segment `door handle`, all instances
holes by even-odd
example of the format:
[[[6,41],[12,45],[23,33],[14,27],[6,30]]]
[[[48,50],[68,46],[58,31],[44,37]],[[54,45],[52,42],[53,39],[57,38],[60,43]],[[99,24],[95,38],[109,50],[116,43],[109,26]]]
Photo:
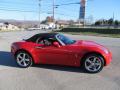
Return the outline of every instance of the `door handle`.
[[[44,47],[38,46],[34,48],[38,49],[42,49]]]

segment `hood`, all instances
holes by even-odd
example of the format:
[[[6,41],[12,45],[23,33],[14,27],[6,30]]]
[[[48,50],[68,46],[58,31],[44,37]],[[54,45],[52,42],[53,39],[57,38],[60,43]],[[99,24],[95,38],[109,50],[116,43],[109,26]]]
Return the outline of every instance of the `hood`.
[[[92,41],[82,40],[77,40],[76,43],[75,43],[72,45],[79,46],[83,46],[96,47],[103,47],[103,46],[97,43]]]
[[[89,49],[89,51],[92,50],[92,51],[96,51],[100,50],[101,51],[108,52],[109,50],[105,47],[104,46],[92,41],[81,40],[77,40],[79,41],[75,41],[77,42],[72,45],[74,48],[75,46],[78,50],[81,49],[79,50],[83,49],[88,51]]]

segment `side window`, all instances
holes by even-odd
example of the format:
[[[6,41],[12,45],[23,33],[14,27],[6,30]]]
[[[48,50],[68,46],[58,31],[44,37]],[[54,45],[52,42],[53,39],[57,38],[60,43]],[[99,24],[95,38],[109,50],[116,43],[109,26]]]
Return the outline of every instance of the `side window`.
[[[50,38],[46,39],[39,37],[36,41],[37,44],[42,44],[46,46],[51,46],[52,44],[52,42],[48,39]]]
[[[49,38],[47,39],[51,46],[54,42],[58,42],[57,39],[53,38]]]
[[[38,37],[36,40],[37,45],[38,44],[42,44],[46,46],[51,46],[53,43],[54,42],[58,40],[54,38],[48,38]]]
[[[52,42],[48,39],[44,39],[44,44],[47,46],[51,46],[52,44]]]
[[[44,42],[42,38],[40,37],[39,36],[36,40],[36,43],[39,44],[44,44]]]

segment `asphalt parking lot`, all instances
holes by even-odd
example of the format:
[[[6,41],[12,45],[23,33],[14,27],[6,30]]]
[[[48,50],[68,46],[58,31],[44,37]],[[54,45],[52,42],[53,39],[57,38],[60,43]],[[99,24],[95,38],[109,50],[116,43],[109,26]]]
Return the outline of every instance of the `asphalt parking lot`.
[[[12,42],[21,40],[23,37],[25,38],[35,34],[36,33],[41,33],[45,31],[20,31],[18,32],[4,32],[0,33],[0,90],[120,90],[120,45],[120,38],[116,38],[100,37],[91,36],[73,35],[66,35],[68,36],[75,39],[90,40],[94,41],[101,44],[105,46],[111,50],[113,54],[113,59],[112,63],[108,66],[104,68],[102,72],[95,74],[91,74],[85,73],[81,70],[79,68],[69,67],[58,66],[50,65],[36,65],[32,67],[25,69],[17,67],[13,57],[12,56],[10,52],[10,46]]]

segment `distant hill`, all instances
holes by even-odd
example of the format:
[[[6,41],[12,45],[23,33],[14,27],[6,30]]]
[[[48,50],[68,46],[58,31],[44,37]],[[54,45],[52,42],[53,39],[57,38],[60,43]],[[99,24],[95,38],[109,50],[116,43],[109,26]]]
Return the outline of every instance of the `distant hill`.
[[[39,22],[37,21],[28,21],[20,20],[6,19],[7,20],[0,19],[0,23],[4,23],[7,22],[11,24],[15,25],[19,27],[25,28],[29,28],[38,27]]]

